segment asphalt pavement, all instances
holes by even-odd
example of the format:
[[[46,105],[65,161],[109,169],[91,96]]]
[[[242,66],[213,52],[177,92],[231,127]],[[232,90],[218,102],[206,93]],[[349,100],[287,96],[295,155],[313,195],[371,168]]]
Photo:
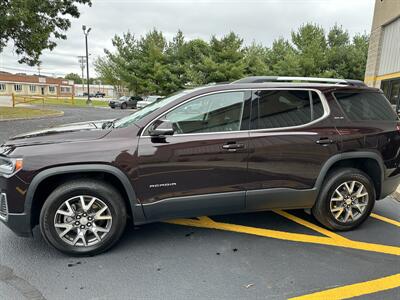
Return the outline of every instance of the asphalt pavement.
[[[333,299],[356,297],[363,299],[400,299],[400,203],[390,197],[376,203],[373,215],[358,229],[344,233],[334,233],[323,228],[310,216],[302,211],[278,211],[184,219],[135,227],[128,227],[121,241],[107,253],[89,258],[72,258],[59,253],[46,244],[37,227],[34,231],[34,238],[19,238],[0,223],[0,299],[227,299],[286,299],[301,296],[306,300],[313,295],[317,299]],[[116,117],[130,112],[117,110],[90,108],[64,108],[65,115],[59,118],[25,121],[0,122],[0,142],[12,135],[26,131],[63,123]]]

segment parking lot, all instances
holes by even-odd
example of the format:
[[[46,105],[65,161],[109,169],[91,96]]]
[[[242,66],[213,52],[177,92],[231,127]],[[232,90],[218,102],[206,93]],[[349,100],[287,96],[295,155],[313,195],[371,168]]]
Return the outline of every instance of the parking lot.
[[[128,227],[122,241],[109,252],[95,257],[85,258],[73,258],[60,254],[47,245],[36,227],[33,239],[19,238],[4,226],[0,224],[0,299],[160,299],[247,299],[334,299],[356,297],[364,299],[400,299],[400,202],[389,197],[377,203],[372,215],[361,227],[351,232],[335,233],[321,227],[313,218],[303,211],[277,211],[183,219],[135,227]],[[98,108],[64,108],[64,117],[38,120],[0,122],[0,144],[10,136],[27,131],[64,123],[88,120],[115,118],[131,112]]]

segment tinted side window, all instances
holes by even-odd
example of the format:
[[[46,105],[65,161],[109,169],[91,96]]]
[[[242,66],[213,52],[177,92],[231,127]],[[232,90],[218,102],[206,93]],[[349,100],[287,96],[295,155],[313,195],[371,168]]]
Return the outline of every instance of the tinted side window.
[[[355,93],[337,92],[333,94],[337,100],[344,111],[349,118],[354,121],[377,120],[397,120],[397,117],[395,113],[387,99],[380,93],[363,92]]]
[[[267,90],[265,91],[257,91],[258,96],[254,106],[253,104],[252,129],[264,129],[288,127],[302,125],[306,124],[323,116],[324,110],[320,99],[317,93],[313,91],[295,90]]]
[[[172,122],[175,129],[175,134],[196,133],[238,131],[241,127],[241,121],[243,113],[245,95],[251,92],[237,91],[239,92],[230,92],[214,94],[201,97],[186,103],[166,114],[164,118]]]

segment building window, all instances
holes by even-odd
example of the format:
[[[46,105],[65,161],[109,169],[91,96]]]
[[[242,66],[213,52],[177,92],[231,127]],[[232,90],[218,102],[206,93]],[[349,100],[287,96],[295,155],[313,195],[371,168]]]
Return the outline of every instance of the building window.
[[[32,93],[36,92],[36,86],[34,85],[30,85],[29,88],[30,92],[34,92]]]
[[[6,85],[4,84],[0,84],[0,92],[2,92],[6,91]]]
[[[49,86],[49,92],[51,93],[55,93],[55,86]]]
[[[17,92],[21,92],[22,90],[22,85],[20,84],[14,84],[14,91]]]
[[[63,93],[70,93],[71,92],[71,88],[69,87],[62,87],[60,89],[62,94]]]

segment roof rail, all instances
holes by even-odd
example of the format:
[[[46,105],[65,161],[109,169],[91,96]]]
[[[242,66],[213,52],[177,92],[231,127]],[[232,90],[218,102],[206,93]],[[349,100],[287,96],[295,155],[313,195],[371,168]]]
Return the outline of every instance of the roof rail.
[[[233,84],[242,83],[254,83],[277,82],[307,82],[324,83],[328,83],[348,85],[360,87],[366,86],[364,82],[358,80],[344,79],[325,78],[307,77],[298,77],[276,76],[253,76],[247,77],[232,82]]]

